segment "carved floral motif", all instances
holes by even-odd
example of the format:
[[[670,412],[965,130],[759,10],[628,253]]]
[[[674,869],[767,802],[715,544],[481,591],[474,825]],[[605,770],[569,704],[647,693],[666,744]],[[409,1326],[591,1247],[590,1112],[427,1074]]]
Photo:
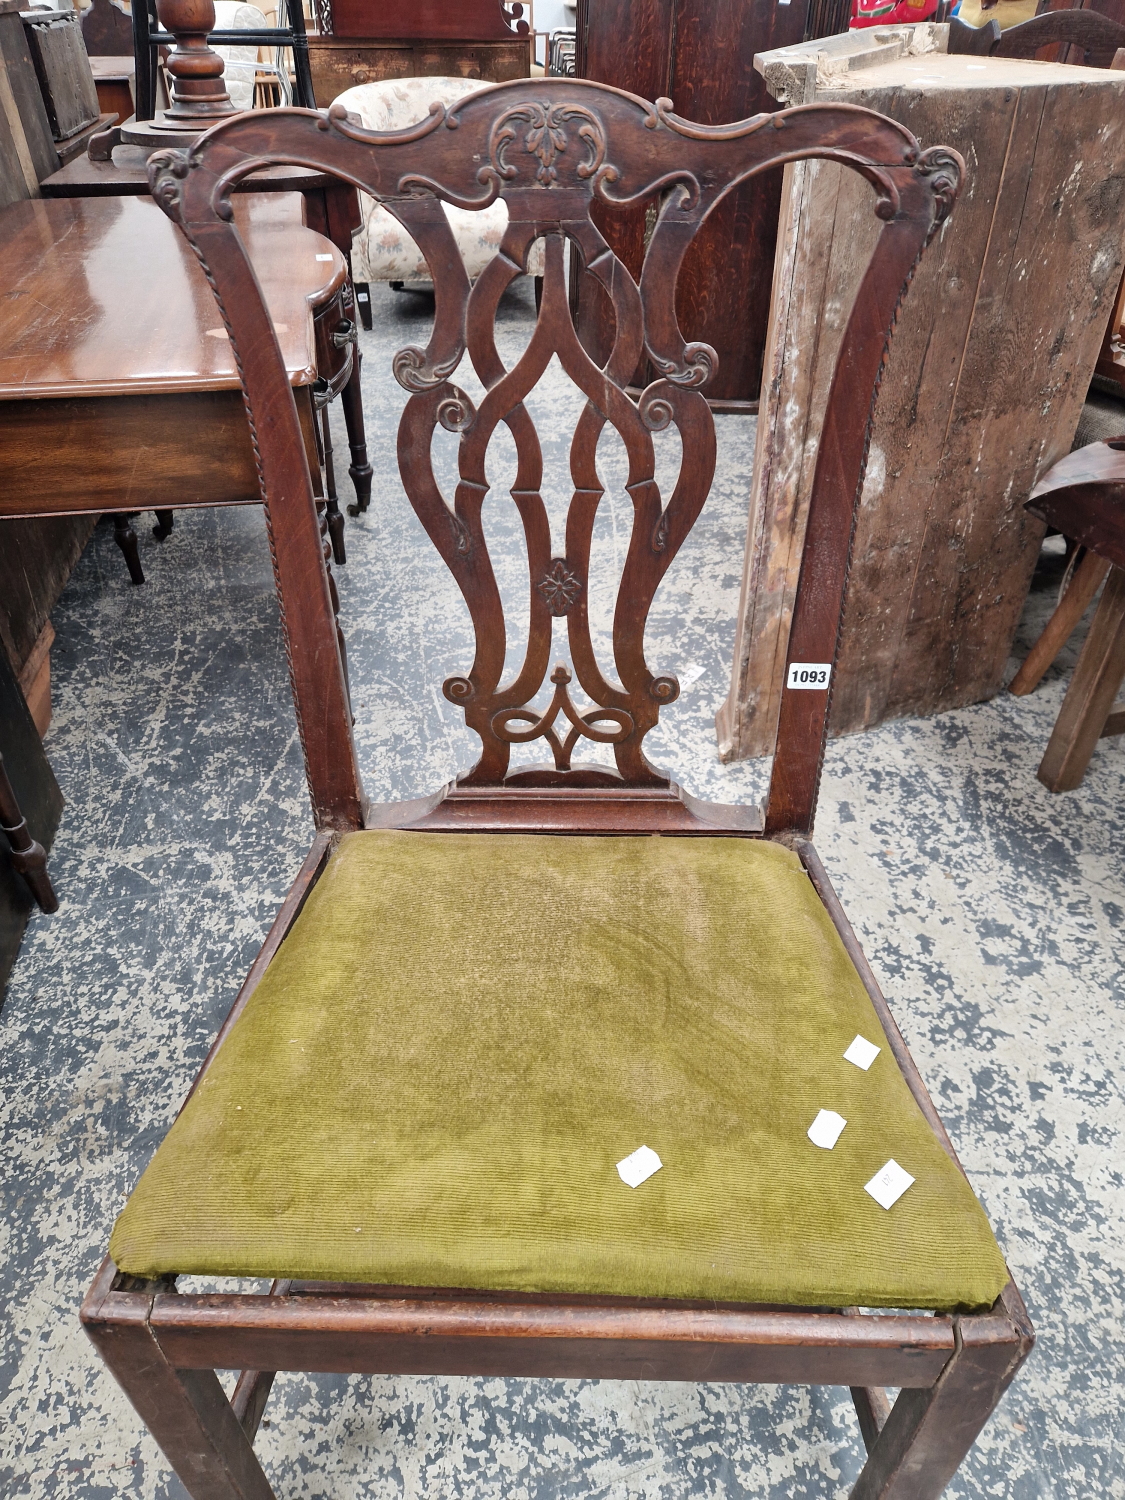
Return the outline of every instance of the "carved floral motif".
[[[554,559],[551,568],[537,586],[538,590],[543,597],[553,616],[565,616],[580,595],[582,586],[577,576],[568,569],[564,559]]]
[[[524,135],[524,149],[540,161],[535,179],[544,187],[553,186],[557,179],[556,159],[568,150],[570,142],[565,122],[579,121],[576,134],[585,145],[588,155],[575,168],[578,178],[587,179],[594,175],[605,160],[606,138],[603,124],[593,112],[577,104],[537,101],[522,105],[499,116],[491,129],[490,154],[493,167],[501,178],[510,180],[518,175],[518,168],[507,161],[506,150],[519,134],[515,121],[526,123],[528,127]]]

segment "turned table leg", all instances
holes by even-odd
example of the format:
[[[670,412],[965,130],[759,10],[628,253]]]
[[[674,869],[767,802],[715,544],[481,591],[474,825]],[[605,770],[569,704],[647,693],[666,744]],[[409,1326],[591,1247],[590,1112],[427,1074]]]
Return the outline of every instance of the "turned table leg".
[[[119,513],[114,515],[114,539],[123,554],[133,585],[144,584],[145,578],[139,557],[137,536],[131,523],[139,512]]]
[[[0,754],[0,825],[10,845],[10,856],[13,867],[24,879],[40,909],[45,913],[56,912],[59,904],[47,871],[47,857],[43,846],[32,837],[17,801]]]
[[[340,394],[347,431],[351,460],[349,471],[357,497],[356,503],[348,505],[348,513],[353,516],[366,512],[369,507],[373,474],[367,451],[360,383],[362,357],[358,344],[354,350],[352,375]]]

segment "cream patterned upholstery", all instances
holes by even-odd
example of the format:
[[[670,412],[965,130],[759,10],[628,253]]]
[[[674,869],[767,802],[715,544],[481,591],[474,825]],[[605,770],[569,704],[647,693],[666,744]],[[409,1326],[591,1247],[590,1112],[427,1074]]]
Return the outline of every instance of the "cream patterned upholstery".
[[[431,103],[437,101],[447,105],[482,88],[479,80],[445,77],[413,77],[362,84],[343,92],[336,101],[357,117],[365,128],[383,131],[400,129],[425,119]],[[397,220],[371,197],[361,193],[362,225],[355,233],[352,251],[352,271],[355,282],[430,281],[429,269],[417,246]],[[507,206],[500,200],[485,210],[471,211],[443,205],[471,280],[479,276],[498,249],[507,224]],[[535,242],[529,257],[529,275],[543,275],[543,243]]]
[[[255,79],[259,72],[274,72],[270,67],[259,65],[259,48],[257,44],[242,46],[216,44],[215,49],[225,61],[224,77],[232,102],[239,111],[254,108]],[[260,8],[237,0],[216,0],[216,30],[244,30],[265,29],[278,24],[276,17],[268,19]]]

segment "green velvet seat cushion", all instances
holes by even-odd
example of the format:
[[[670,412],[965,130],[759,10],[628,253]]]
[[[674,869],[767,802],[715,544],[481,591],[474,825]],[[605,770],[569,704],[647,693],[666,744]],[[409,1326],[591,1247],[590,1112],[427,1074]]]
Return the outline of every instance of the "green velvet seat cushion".
[[[934,1138],[895,1063],[867,994],[796,855],[759,839],[517,836],[364,832],[345,837],[204,1079],[165,1139],[117,1222],[110,1250],[121,1270],[146,1277],[171,1272],[846,1306],[978,1307],[992,1303],[1007,1280],[1003,1259],[973,1192]],[[888,1212],[863,1187],[892,1156],[917,1181]],[[645,1143],[664,1166],[636,1190],[623,1184],[614,1165]],[[805,1134],[820,1109],[837,1111],[848,1122],[834,1150],[817,1148]],[[842,1057],[857,1032],[883,1048],[866,1073]]]

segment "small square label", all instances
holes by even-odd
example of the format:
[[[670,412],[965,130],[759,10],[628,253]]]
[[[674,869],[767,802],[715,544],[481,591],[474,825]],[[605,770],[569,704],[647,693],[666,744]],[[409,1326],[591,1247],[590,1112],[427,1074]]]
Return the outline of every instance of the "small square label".
[[[865,1186],[864,1190],[885,1209],[889,1210],[916,1180],[891,1158]]]
[[[615,1165],[622,1181],[632,1188],[637,1188],[663,1166],[658,1154],[646,1145],[642,1146]]]
[[[824,1149],[833,1149],[847,1123],[845,1119],[836,1112],[821,1109],[807,1132],[808,1138],[816,1145]]]
[[[828,687],[831,671],[831,664],[793,663],[789,665],[786,685],[789,689],[808,690],[824,690]]]
[[[333,257],[331,253],[317,253],[315,259],[319,262],[329,262],[333,260]]]
[[[858,1034],[843,1054],[844,1059],[865,1071],[869,1069],[882,1049]]]

